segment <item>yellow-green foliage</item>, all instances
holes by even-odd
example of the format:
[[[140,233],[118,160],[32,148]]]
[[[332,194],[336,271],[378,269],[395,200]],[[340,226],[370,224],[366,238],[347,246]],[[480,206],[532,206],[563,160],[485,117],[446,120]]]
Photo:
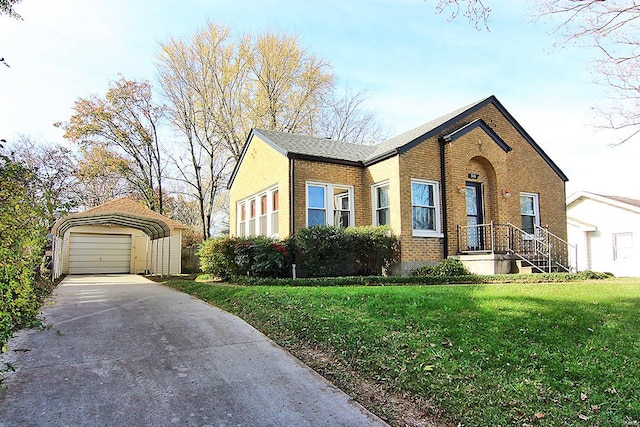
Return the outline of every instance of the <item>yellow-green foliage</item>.
[[[19,327],[27,325],[35,320],[39,304],[33,285],[35,270],[39,262],[45,238],[45,232],[42,222],[42,215],[34,201],[32,188],[33,176],[27,168],[0,154],[0,347],[9,337],[12,331]]]

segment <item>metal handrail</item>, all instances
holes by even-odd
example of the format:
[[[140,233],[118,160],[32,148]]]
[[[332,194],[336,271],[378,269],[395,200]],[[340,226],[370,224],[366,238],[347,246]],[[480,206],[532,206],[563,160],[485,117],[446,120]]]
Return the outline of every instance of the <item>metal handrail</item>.
[[[542,272],[546,271],[539,264],[546,264],[546,270],[550,272],[556,267],[566,271],[576,271],[576,265],[573,261],[577,261],[577,248],[558,236],[552,233],[546,228],[536,225],[532,234],[508,222],[504,224],[497,224],[493,222],[482,224],[457,226],[457,239],[458,253],[510,253]]]

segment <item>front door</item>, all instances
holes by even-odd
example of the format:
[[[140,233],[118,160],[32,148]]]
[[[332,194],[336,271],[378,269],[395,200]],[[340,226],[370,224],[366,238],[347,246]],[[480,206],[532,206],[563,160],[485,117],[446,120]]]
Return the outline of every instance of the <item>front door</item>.
[[[482,188],[482,184],[477,182],[466,182],[466,206],[468,233],[468,250],[484,250],[484,236],[483,229],[479,226],[484,223],[483,213],[484,209],[483,205]]]

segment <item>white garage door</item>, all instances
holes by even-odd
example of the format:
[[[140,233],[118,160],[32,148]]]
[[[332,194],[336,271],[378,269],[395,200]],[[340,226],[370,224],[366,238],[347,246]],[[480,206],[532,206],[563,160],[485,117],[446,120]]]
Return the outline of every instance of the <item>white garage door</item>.
[[[131,261],[131,235],[75,233],[70,233],[69,270],[69,274],[93,274],[116,273],[129,273]]]

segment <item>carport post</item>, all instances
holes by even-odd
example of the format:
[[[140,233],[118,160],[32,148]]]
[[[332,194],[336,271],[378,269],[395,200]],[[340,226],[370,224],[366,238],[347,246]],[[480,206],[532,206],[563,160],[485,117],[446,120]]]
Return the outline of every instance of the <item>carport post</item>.
[[[171,232],[169,233],[168,252],[168,276],[172,275],[171,274],[170,270],[171,266]]]
[[[158,276],[158,242],[159,238],[155,240],[156,244],[155,263],[154,275]]]
[[[164,275],[164,251],[165,243],[164,241],[166,237],[163,237],[162,253],[161,266],[161,273],[160,277],[162,278]]]

